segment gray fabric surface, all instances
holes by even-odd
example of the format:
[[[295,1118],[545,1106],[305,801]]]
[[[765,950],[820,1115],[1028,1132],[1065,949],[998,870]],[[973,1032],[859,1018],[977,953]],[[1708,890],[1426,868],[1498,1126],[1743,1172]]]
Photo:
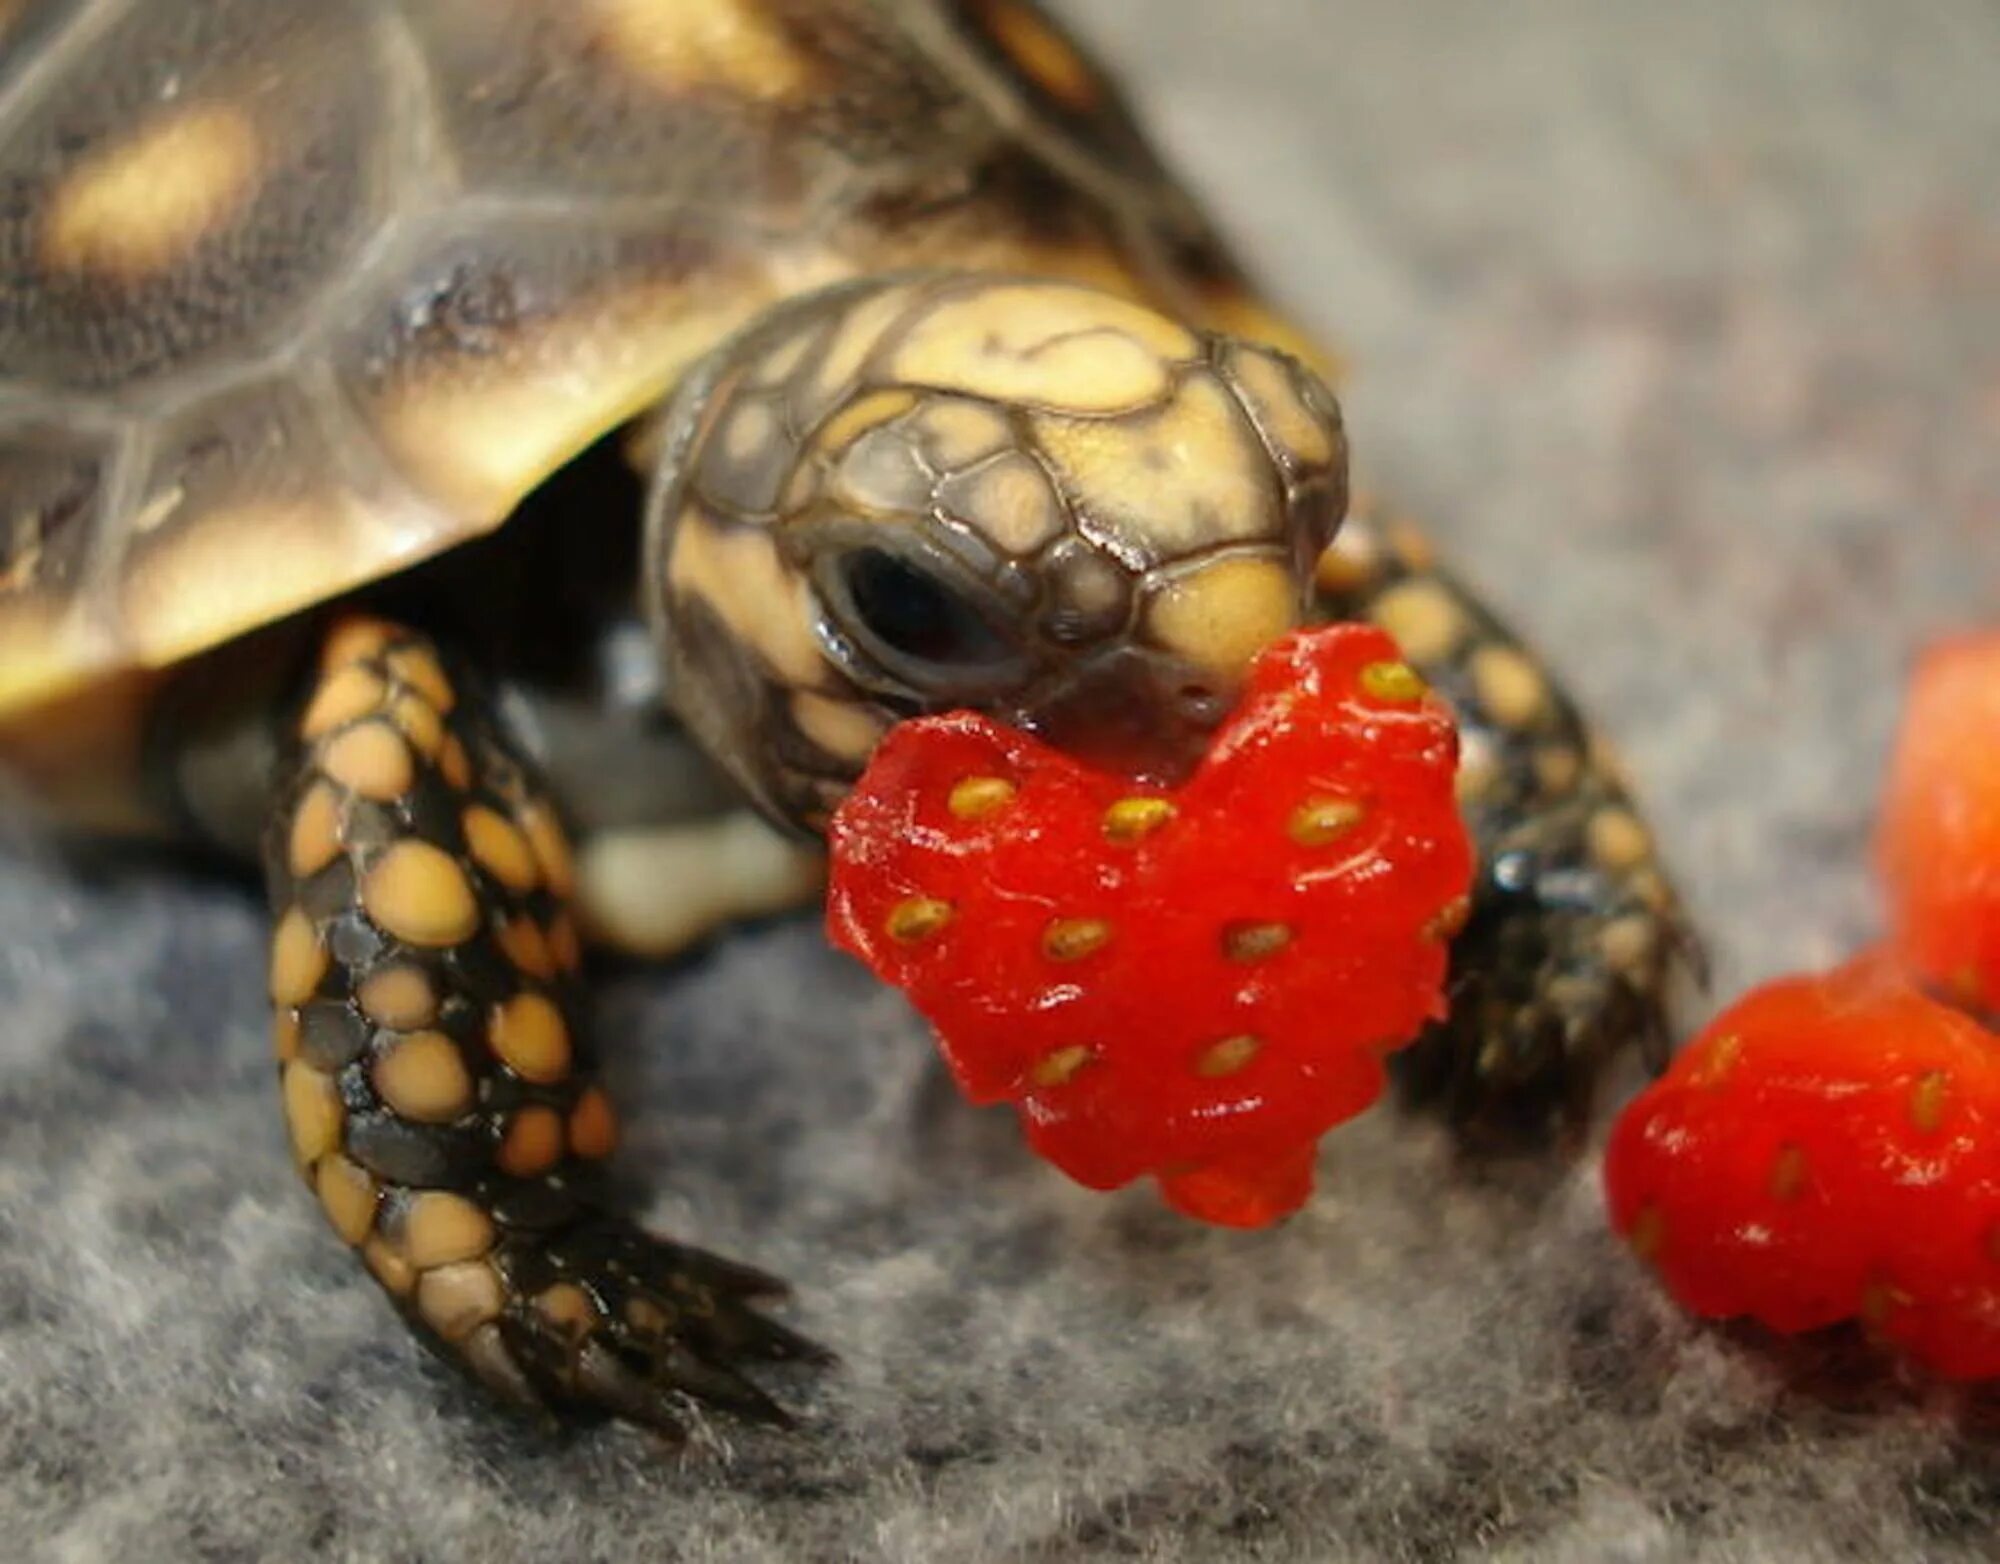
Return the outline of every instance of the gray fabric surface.
[[[1592,1166],[1476,1182],[1455,1174],[1435,1133],[1382,1113],[1329,1147],[1323,1198],[1282,1231],[1238,1237],[1177,1224],[1142,1190],[1108,1200],[1071,1189],[1022,1154],[1007,1118],[957,1105],[900,1002],[824,951],[807,921],[741,935],[679,970],[620,977],[604,1016],[630,1107],[629,1164],[656,1177],[658,1222],[790,1275],[802,1292],[794,1318],[846,1356],[831,1377],[785,1387],[810,1427],[789,1438],[724,1428],[683,1459],[616,1433],[554,1446],[503,1424],[417,1355],[288,1175],[260,1008],[261,912],[247,893],[143,871],[95,881],[58,866],[14,827],[0,895],[0,1559],[787,1559],[1991,1557],[2000,1463],[1956,1397],[1684,1324],[1605,1236]],[[1072,6],[1128,71],[1153,121],[1283,292],[1354,351],[1349,404],[1365,464],[1548,649],[1621,742],[1716,950],[1722,988],[1836,953],[1872,926],[1860,850],[1901,669],[1922,637],[2000,602],[2000,16],[1983,0],[1909,4],[1425,0],[1093,0]]]

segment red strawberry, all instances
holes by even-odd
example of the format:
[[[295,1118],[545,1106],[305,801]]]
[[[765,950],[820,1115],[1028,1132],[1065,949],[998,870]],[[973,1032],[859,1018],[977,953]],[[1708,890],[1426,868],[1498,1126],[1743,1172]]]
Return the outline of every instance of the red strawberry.
[[[1654,1266],[1678,1301],[1705,1317],[1751,1316],[1782,1332],[1810,1330],[1854,1316],[1948,1377],[1970,1379],[2000,1374],[2000,1038],[1924,993],[1886,953],[1871,953],[1829,974],[1785,978],[1755,990],[1718,1017],[1619,1118],[1607,1149],[1605,1176],[1613,1225]]]
[[[1151,1172],[1175,1207],[1208,1221],[1255,1227],[1298,1207],[1310,1191],[1316,1138],[1373,1102],[1383,1087],[1382,1056],[1442,1012],[1447,940],[1464,910],[1473,856],[1452,795],[1457,741],[1447,714],[1378,629],[1343,625],[1284,639],[1259,659],[1244,701],[1189,782],[1172,791],[1089,770],[1024,733],[967,713],[908,722],[891,733],[831,825],[830,935],[907,993],[938,1029],[944,1055],[971,1100],[1016,1102],[1033,1147],[1083,1184],[1106,1189]]]
[[[1922,659],[1914,676],[1890,771],[1877,837],[1877,860],[1889,890],[1896,945],[1906,960],[1954,999],[1973,1008],[2000,1015],[2000,631],[1941,642]]]

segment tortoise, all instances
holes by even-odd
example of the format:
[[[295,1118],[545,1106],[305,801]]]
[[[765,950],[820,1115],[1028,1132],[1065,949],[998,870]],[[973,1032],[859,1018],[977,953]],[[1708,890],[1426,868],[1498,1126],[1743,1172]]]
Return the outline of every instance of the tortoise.
[[[263,869],[273,914],[268,974],[281,1098],[294,1161],[337,1234],[425,1343],[515,1405],[672,1429],[694,1403],[780,1416],[746,1368],[819,1350],[759,1307],[775,1279],[650,1232],[605,1191],[617,1121],[592,1069],[583,946],[660,957],[729,920],[810,902],[820,881],[815,837],[884,730],[912,714],[971,707],[1080,753],[1173,774],[1220,719],[1256,650],[1305,620],[1373,618],[1457,708],[1465,743],[1458,788],[1482,858],[1472,917],[1453,943],[1453,1013],[1407,1054],[1404,1092],[1467,1130],[1545,1138],[1579,1122],[1605,1061],[1631,1041],[1658,1055],[1685,938],[1676,902],[1619,772],[1550,673],[1389,509],[1350,500],[1334,358],[1262,298],[1099,66],[1028,0],[24,0],[0,0],[0,760],[55,829],[95,839],[171,841]]]

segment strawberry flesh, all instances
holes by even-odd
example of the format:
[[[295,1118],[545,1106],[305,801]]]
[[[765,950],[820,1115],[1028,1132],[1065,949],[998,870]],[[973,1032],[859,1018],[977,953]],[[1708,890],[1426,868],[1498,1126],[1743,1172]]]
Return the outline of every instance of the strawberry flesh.
[[[1309,1194],[1317,1138],[1375,1101],[1384,1086],[1383,1056],[1442,1013],[1448,939],[1464,907],[1474,860],[1452,793],[1457,743],[1449,717],[1378,629],[1347,624],[1285,637],[1258,660],[1243,701],[1191,778],[1173,790],[1090,769],[1023,732],[966,712],[915,720],[893,729],[831,824],[830,937],[906,993],[936,1029],[945,1059],[971,1101],[1015,1103],[1032,1147],[1080,1183],[1107,1189],[1151,1173],[1175,1208],[1212,1223],[1257,1227],[1297,1208]]]

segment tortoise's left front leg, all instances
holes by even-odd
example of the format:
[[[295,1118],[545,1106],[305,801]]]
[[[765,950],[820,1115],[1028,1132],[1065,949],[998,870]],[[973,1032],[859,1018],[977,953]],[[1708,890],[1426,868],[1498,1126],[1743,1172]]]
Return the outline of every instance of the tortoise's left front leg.
[[[1318,572],[1321,610],[1332,619],[1372,619],[1396,637],[1406,657],[1453,704],[1462,737],[1459,796],[1480,857],[1468,921],[1452,944],[1450,1016],[1391,1060],[1405,1101],[1439,1108],[1470,1140],[1492,1144],[1537,1140],[1583,1126],[1607,1062],[1633,1045],[1656,1071],[1670,1052],[1675,990],[1701,974],[1702,958],[1635,802],[1603,745],[1544,663],[1433,557],[1421,535],[1359,502]]]
[[[476,682],[422,636],[373,620],[347,620],[329,635],[281,765],[265,858],[275,921],[270,973],[283,1099],[295,1160],[329,1220],[427,1345],[511,1401],[566,1414],[614,1416],[674,1430],[681,1397],[775,1420],[779,1409],[737,1370],[758,1359],[819,1356],[816,1348],[752,1309],[752,1300],[784,1290],[772,1277],[649,1233],[606,1201],[600,1169],[616,1135],[612,1110],[595,1074],[571,903],[574,869],[553,805]]]

